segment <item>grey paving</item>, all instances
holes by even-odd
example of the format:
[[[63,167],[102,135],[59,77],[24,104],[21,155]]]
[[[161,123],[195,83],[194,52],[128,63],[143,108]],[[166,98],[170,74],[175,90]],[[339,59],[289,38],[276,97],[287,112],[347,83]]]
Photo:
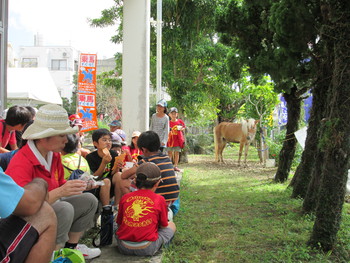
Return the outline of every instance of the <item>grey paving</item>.
[[[112,246],[105,247],[101,249],[102,251],[101,256],[97,258],[91,260],[87,260],[86,262],[93,263],[114,263],[118,262],[129,263],[142,263],[146,262],[151,263],[160,263],[162,258],[162,253],[158,252],[155,256],[151,257],[129,256],[123,255],[119,253],[116,245],[110,245]]]

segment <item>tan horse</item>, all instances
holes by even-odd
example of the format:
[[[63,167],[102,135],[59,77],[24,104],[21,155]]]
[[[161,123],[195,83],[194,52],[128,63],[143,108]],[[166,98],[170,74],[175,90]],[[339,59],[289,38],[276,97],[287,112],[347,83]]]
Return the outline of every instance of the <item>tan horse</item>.
[[[252,142],[254,138],[256,133],[258,120],[250,119],[242,121],[242,123],[237,123],[223,122],[214,127],[215,156],[215,161],[224,163],[222,154],[227,142],[240,143],[238,165],[240,164],[243,148],[245,146],[244,164],[247,165],[246,161],[249,147],[250,143]]]

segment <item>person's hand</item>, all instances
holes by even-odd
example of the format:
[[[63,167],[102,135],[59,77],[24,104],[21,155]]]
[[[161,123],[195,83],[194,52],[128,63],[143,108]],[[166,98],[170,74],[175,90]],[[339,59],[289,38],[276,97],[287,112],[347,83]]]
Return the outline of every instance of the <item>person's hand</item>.
[[[86,190],[87,186],[87,184],[85,181],[81,180],[69,180],[59,188],[61,188],[61,197],[65,197],[75,195],[81,194],[82,192]]]
[[[110,161],[111,163],[112,157],[108,149],[106,148],[104,149],[103,150],[103,155],[104,153],[102,160],[105,164],[108,164]]]

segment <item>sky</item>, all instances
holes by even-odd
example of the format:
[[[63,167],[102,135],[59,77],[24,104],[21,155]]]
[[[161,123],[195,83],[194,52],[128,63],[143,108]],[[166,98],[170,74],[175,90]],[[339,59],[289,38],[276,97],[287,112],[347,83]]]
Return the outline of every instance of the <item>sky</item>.
[[[38,32],[43,38],[43,42],[45,46],[71,46],[83,53],[97,53],[98,58],[110,58],[117,52],[123,51],[121,45],[113,44],[110,40],[112,36],[116,34],[117,25],[104,28],[93,28],[88,25],[87,18],[99,18],[102,10],[112,7],[115,1],[111,0],[62,0],[58,1],[46,0],[11,0],[9,3],[9,26],[8,39],[17,53],[20,46],[34,46],[34,37]]]

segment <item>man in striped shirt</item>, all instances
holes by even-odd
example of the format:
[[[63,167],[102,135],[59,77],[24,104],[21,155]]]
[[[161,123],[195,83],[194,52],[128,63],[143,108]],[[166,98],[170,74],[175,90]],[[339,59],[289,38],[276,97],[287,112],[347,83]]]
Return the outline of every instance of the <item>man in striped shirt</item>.
[[[180,190],[177,182],[173,165],[171,161],[167,155],[165,155],[159,151],[160,143],[159,137],[156,132],[151,131],[147,131],[140,134],[137,143],[139,149],[142,149],[143,155],[138,157],[140,160],[138,164],[139,165],[145,162],[153,162],[160,168],[162,181],[159,185],[155,192],[156,194],[163,195],[169,207],[177,198],[178,200]],[[124,170],[121,175],[118,184],[121,190],[117,192],[120,192],[122,196],[130,191],[131,181],[135,176],[136,171],[137,167],[136,166]]]

